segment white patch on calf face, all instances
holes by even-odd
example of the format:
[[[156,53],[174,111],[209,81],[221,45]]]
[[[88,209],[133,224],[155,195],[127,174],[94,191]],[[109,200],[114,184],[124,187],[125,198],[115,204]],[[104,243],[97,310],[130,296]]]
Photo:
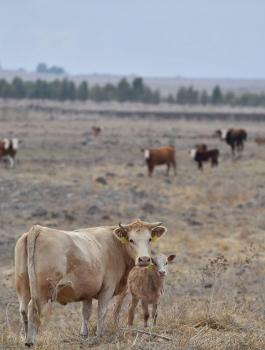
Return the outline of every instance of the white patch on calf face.
[[[153,262],[155,263],[158,273],[160,277],[165,277],[167,275],[167,271],[168,257],[163,254],[162,254],[158,256],[154,258],[153,257]]]
[[[147,148],[145,151],[144,149],[144,153],[145,159],[149,159],[150,155],[150,152]]]
[[[192,159],[195,159],[197,149],[196,151],[196,148],[192,149],[191,148],[190,152],[189,152]]]
[[[4,145],[4,149],[7,150],[8,150],[10,145],[10,141],[9,140],[5,138],[4,140],[3,138]]]
[[[17,138],[13,138],[12,141],[12,146],[13,150],[17,150],[18,148],[18,139]]]
[[[222,129],[221,132],[221,139],[224,140],[226,139],[227,133],[227,129]]]

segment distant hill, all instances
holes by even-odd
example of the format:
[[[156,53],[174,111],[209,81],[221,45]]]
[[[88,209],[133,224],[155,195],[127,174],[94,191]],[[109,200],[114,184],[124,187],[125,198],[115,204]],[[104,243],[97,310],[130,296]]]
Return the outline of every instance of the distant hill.
[[[265,92],[265,79],[221,79],[215,78],[211,79],[207,78],[195,78],[173,77],[143,77],[146,84],[153,89],[159,89],[163,95],[167,95],[170,93],[175,94],[180,87],[184,86],[186,87],[191,85],[195,88],[201,90],[212,91],[214,86],[219,85],[224,92],[229,90],[240,93],[245,92],[254,92],[259,93],[263,91]],[[138,75],[121,76],[123,75],[95,74],[74,75],[64,74],[53,74],[51,73],[47,74],[43,73],[39,74],[34,72],[27,72],[23,70],[8,70],[0,69],[0,79],[3,78],[10,81],[16,76],[20,77],[24,80],[30,80],[43,79],[49,81],[57,79],[61,80],[62,79],[67,78],[77,83],[83,81],[87,81],[91,86],[96,84],[100,85],[104,85],[107,83],[111,83],[115,84],[125,76],[130,82]]]

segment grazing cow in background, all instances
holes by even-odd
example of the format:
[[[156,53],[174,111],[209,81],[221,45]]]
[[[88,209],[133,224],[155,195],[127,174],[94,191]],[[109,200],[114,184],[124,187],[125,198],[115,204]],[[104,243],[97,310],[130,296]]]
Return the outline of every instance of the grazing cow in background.
[[[128,278],[127,287],[123,293],[118,298],[114,311],[114,320],[116,325],[118,325],[118,319],[124,298],[129,292],[131,295],[131,302],[128,314],[128,325],[132,326],[137,305],[139,301],[141,301],[144,314],[144,327],[148,326],[149,313],[148,306],[152,303],[152,311],[153,325],[156,326],[157,314],[157,308],[164,290],[165,278],[167,274],[167,264],[173,262],[176,256],[177,255],[171,255],[167,256],[162,254],[152,259],[152,264],[147,267],[141,267],[135,266],[130,272]]]
[[[13,168],[17,151],[18,150],[19,140],[15,138],[11,139],[10,139],[4,138],[6,139],[0,140],[0,158],[5,159],[3,160],[8,160],[10,168]]]
[[[168,231],[160,222],[152,223],[143,222],[139,219],[135,222],[125,225],[88,228],[74,231],[63,231],[35,225],[17,241],[15,249],[15,282],[20,308],[20,312],[26,336],[25,345],[29,346],[34,344],[38,331],[40,320],[44,307],[54,301],[64,305],[68,303],[82,301],[82,319],[81,336],[88,336],[87,324],[92,310],[92,299],[98,299],[97,326],[96,335],[101,337],[103,330],[103,324],[108,306],[113,296],[122,293],[126,287],[128,274],[134,265],[143,266],[149,265],[151,261],[150,253],[151,247],[151,242],[160,238]]]
[[[91,129],[92,133],[95,137],[99,135],[101,132],[101,128],[96,126],[93,126]]]
[[[211,166],[213,167],[218,165],[219,164],[218,160],[219,156],[219,151],[218,149],[214,149],[208,150],[206,145],[205,144],[201,145],[197,145],[195,149],[190,150],[190,155],[193,160],[198,163],[198,169],[203,170],[203,162],[206,162],[211,161]]]
[[[259,145],[264,145],[265,143],[265,138],[263,137],[257,137],[255,140],[255,141],[257,144],[257,145],[261,146]]]
[[[146,149],[142,150],[144,153],[145,158],[148,169],[149,176],[152,176],[154,169],[155,166],[160,165],[167,165],[167,170],[166,174],[169,175],[170,166],[172,165],[174,172],[175,176],[176,174],[176,161],[175,148],[172,146],[167,146],[157,149]]]
[[[232,155],[236,154],[235,153],[235,149],[238,152],[242,152],[244,148],[244,143],[247,139],[247,132],[243,129],[236,129],[230,128],[232,129],[224,130],[226,129],[220,130],[216,130],[215,135],[219,137],[222,141],[226,141],[227,144],[231,147]]]

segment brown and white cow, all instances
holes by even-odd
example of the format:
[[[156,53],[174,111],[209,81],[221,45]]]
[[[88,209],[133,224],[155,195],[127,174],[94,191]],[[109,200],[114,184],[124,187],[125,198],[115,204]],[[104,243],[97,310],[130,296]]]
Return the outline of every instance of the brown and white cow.
[[[174,172],[175,176],[176,174],[176,161],[175,148],[172,146],[166,146],[161,148],[155,149],[143,149],[146,162],[148,168],[148,172],[149,176],[152,176],[154,169],[155,166],[160,165],[167,165],[167,170],[166,174],[168,175],[169,174],[170,166],[172,165]]]
[[[92,299],[98,299],[97,336],[101,336],[103,329],[103,323],[108,306],[113,296],[121,293],[126,286],[128,273],[134,265],[143,266],[150,264],[150,243],[165,234],[167,229],[159,223],[149,223],[138,220],[132,223],[125,225],[89,228],[72,231],[63,231],[35,225],[17,241],[15,252],[15,283],[20,306],[20,312],[26,336],[25,345],[29,346],[35,343],[43,308],[49,303],[56,301],[64,305],[68,303],[82,301],[82,322],[81,333],[84,337],[88,335],[87,323],[91,314]]]
[[[0,158],[4,160],[8,160],[10,168],[13,168],[17,151],[18,150],[19,140],[15,138],[11,139],[10,139],[4,138],[6,139],[0,140]]]
[[[227,144],[231,147],[232,155],[234,155],[235,151],[240,152],[242,152],[244,148],[244,143],[247,139],[247,132],[243,129],[236,129],[232,128],[227,130],[225,129],[220,130],[220,129],[215,131],[214,135],[219,137],[222,141],[226,141]]]
[[[218,163],[219,154],[219,150],[217,149],[213,149],[209,150],[205,144],[201,144],[203,145],[197,145],[194,149],[190,150],[190,155],[193,160],[198,163],[198,169],[203,170],[203,163],[206,162],[210,161],[212,167],[218,166],[219,162]]]

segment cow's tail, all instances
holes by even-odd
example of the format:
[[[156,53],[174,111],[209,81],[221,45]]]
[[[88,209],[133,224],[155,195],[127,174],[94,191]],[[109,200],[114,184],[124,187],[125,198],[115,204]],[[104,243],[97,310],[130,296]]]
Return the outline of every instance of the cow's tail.
[[[117,296],[117,302],[116,302],[114,307],[113,314],[114,323],[115,327],[118,327],[119,321],[119,317],[123,302],[125,298],[128,293],[128,290],[127,285],[121,294]]]
[[[39,313],[38,302],[37,281],[35,269],[35,263],[34,259],[35,255],[35,248],[36,240],[41,231],[41,227],[37,225],[34,225],[30,230],[28,234],[27,244],[28,266],[28,273],[30,290],[32,307],[33,313],[35,316],[37,321],[39,322]]]

